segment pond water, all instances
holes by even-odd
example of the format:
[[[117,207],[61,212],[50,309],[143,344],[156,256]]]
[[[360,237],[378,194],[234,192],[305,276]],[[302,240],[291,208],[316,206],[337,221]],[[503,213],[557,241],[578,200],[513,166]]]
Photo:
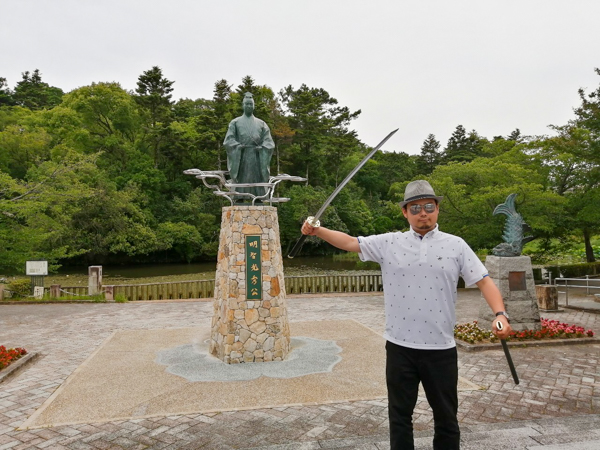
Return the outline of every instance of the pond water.
[[[190,264],[155,264],[120,266],[102,266],[103,277],[132,278],[143,278],[205,273],[214,275],[216,268],[216,261]],[[379,270],[379,265],[375,263],[365,263],[357,260],[343,259],[336,259],[332,256],[324,256],[322,257],[297,257],[292,259],[284,258],[284,269],[287,275],[297,275],[330,272],[363,271]],[[58,275],[87,275],[87,267],[64,267],[59,270]]]

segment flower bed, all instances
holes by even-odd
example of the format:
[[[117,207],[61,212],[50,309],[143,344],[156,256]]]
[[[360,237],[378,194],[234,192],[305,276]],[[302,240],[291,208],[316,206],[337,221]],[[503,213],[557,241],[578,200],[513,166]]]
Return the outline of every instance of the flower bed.
[[[4,346],[0,346],[0,370],[1,370],[9,366],[13,362],[17,360],[28,353],[24,348],[18,348],[8,349]]]
[[[527,330],[516,332],[514,330],[506,340],[511,341],[543,340],[552,339],[563,339],[593,337],[595,333],[591,330],[585,330],[583,327],[562,323],[556,320],[552,320],[541,318],[541,330]],[[455,338],[471,344],[480,343],[493,343],[498,342],[498,338],[492,332],[480,329],[476,320],[471,323],[461,324],[456,325],[454,331]]]

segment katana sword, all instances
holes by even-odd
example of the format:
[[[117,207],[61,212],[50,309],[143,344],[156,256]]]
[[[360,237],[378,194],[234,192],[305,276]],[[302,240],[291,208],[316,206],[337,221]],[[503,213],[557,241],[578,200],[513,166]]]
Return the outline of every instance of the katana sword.
[[[341,190],[350,180],[366,163],[398,130],[398,128],[388,134],[369,154],[365,156],[361,162],[353,169],[337,187],[314,216],[307,219],[312,226],[319,226],[319,219],[329,205]],[[308,235],[302,235],[298,240],[288,255],[288,258],[293,258],[298,253]]]
[[[513,362],[506,342],[504,339],[500,339],[510,370],[515,384],[519,385],[519,379]],[[497,329],[500,331],[503,329],[503,325],[501,321],[497,321],[496,324]]]

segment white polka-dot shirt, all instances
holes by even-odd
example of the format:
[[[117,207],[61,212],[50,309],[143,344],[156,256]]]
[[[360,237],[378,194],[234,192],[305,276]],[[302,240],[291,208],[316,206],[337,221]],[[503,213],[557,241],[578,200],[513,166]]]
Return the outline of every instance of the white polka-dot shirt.
[[[485,266],[462,238],[439,231],[437,224],[436,228],[422,237],[412,229],[406,232],[389,233],[358,238],[360,249],[359,257],[364,261],[375,261],[381,265],[384,293],[386,321],[385,339],[395,344],[416,349],[446,349],[454,347],[455,308],[459,275],[468,286],[479,281],[488,274]]]

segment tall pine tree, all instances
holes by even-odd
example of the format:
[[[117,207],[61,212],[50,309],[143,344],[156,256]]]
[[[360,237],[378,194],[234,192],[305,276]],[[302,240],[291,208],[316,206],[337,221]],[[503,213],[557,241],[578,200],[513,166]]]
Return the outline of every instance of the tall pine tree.
[[[462,125],[458,125],[452,135],[449,139],[444,154],[444,162],[469,162],[480,156],[486,140],[480,137],[475,130],[473,130],[467,134],[466,130]]]
[[[154,65],[151,69],[144,72],[138,78],[135,99],[145,112],[146,122],[146,131],[144,140],[149,151],[153,156],[155,167],[159,167],[160,164],[165,162],[165,158],[161,158],[162,148],[168,126],[171,120],[172,94],[173,89],[172,86],[174,82],[167,79],[163,76],[162,69]]]
[[[427,175],[433,172],[436,166],[440,164],[442,160],[442,155],[440,151],[440,142],[436,138],[434,134],[429,134],[428,136],[421,146],[421,152],[418,159],[418,165],[417,169],[420,174]]]
[[[43,82],[39,69],[35,69],[33,73],[27,71],[22,74],[22,80],[18,82],[14,90],[13,97],[15,103],[33,110],[51,108],[59,104],[62,100],[63,92],[60,88],[49,86],[48,83]]]

